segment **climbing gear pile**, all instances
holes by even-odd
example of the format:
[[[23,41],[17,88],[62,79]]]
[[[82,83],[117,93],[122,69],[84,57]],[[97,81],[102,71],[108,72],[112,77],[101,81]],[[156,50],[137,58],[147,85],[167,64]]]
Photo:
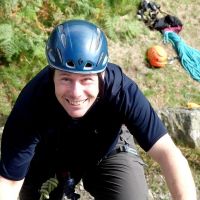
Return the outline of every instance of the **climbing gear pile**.
[[[161,10],[161,6],[154,2],[153,2],[146,0],[142,0],[140,4],[138,9],[137,14],[138,19],[142,20],[150,29],[154,29],[159,31],[161,32],[166,30],[172,30],[177,32],[177,33],[181,31],[183,25],[180,19],[179,19],[175,16],[173,16]],[[162,16],[163,17],[158,17],[159,15],[160,13]]]
[[[177,56],[170,60],[168,59],[166,54],[164,50],[159,49],[159,50],[155,47],[148,49],[147,54],[147,59],[152,66],[157,67],[161,67],[165,66],[165,64],[170,62],[175,59],[178,58],[181,64],[184,68],[191,76],[195,81],[200,81],[200,51],[191,47],[184,42],[178,34],[182,30],[183,24],[180,19],[174,16],[168,14],[162,18],[158,18],[158,13],[165,13],[161,11],[161,7],[154,2],[151,2],[147,0],[142,0],[137,13],[138,18],[144,21],[150,29],[154,29],[160,31],[163,35],[164,44],[168,43],[170,42],[177,54]],[[146,12],[148,16],[146,19],[145,17]]]
[[[147,59],[151,66],[154,67],[160,68],[165,66],[167,64],[168,60],[168,58],[167,53],[163,47],[158,45],[155,45],[151,47],[147,50]]]
[[[165,12],[161,10],[161,6],[154,2],[153,2],[146,0],[142,0],[137,13],[138,18],[144,22],[150,29],[153,29],[159,31],[163,34],[166,31],[173,31],[177,33],[179,33],[182,29],[183,24],[182,23],[177,17],[170,15]],[[167,64],[171,64],[178,57],[169,58],[163,46],[158,45],[154,45],[147,50],[146,57],[147,61],[149,62],[150,66],[158,68],[164,67]],[[166,15],[161,18],[157,17],[159,16],[157,15],[161,13]]]

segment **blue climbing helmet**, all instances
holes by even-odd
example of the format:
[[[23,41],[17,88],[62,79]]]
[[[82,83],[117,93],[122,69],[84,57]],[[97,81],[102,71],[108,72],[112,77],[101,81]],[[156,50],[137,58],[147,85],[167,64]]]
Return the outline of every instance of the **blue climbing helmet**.
[[[107,65],[108,59],[108,53],[107,40],[105,35],[102,30],[95,25],[87,21],[83,20],[69,20],[57,26],[51,33],[47,42],[46,48],[46,52],[47,60],[50,66],[56,69],[68,72],[85,74],[94,73],[98,73],[104,71]]]

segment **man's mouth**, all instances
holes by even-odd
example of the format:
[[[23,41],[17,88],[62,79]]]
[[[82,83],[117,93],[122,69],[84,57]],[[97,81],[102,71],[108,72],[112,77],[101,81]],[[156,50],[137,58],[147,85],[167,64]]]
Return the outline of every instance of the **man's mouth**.
[[[86,102],[88,100],[86,99],[77,101],[66,99],[66,100],[69,104],[74,106],[78,106]]]

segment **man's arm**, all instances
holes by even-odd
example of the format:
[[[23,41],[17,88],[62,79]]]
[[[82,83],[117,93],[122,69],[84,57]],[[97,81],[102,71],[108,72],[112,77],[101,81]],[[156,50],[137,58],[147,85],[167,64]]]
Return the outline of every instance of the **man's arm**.
[[[9,180],[4,178],[1,175],[0,178],[0,200],[17,200],[18,196],[24,180],[16,181]]]
[[[197,198],[196,194],[196,190],[193,178],[188,163],[186,159],[182,154],[181,152],[174,143],[171,138],[168,134],[166,134],[158,140],[148,152],[149,155],[157,162],[158,162],[161,168],[162,172],[165,177],[168,187],[172,196],[174,200],[196,200]]]

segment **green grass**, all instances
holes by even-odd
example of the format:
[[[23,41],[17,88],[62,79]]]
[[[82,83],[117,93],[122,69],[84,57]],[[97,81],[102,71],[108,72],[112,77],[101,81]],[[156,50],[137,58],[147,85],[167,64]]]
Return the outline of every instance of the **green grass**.
[[[34,64],[37,64],[30,61],[31,62],[26,62],[22,63],[25,65],[21,66],[20,66],[16,63],[10,64],[10,66],[0,68],[0,115],[2,115],[7,116],[11,110],[15,102],[18,95],[21,90],[25,85],[41,68]],[[32,65],[34,65],[37,67],[32,67]]]

